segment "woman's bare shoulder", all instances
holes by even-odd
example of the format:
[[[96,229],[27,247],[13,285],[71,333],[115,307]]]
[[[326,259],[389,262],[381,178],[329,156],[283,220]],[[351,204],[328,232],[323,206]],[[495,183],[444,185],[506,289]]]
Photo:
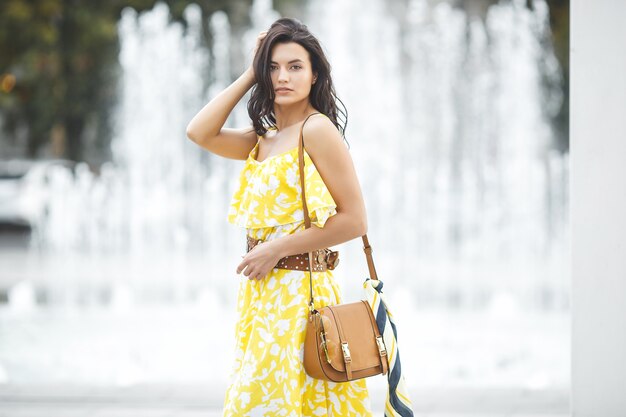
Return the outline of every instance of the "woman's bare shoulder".
[[[340,132],[330,119],[325,115],[320,113],[310,116],[306,121],[303,127],[303,134],[304,146],[309,154],[315,162],[315,156],[331,152],[337,151],[339,147],[345,147]]]

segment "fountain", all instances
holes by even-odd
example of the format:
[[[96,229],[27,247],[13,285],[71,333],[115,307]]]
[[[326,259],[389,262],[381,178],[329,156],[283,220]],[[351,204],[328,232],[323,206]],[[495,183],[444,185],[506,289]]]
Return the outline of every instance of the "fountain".
[[[544,0],[536,0],[532,11],[520,0],[491,5],[483,22],[444,2],[410,1],[401,6],[380,0],[321,2],[309,1],[303,20],[320,39],[330,58],[337,92],[350,111],[346,134],[367,205],[370,237],[379,274],[395,298],[400,318],[422,310],[484,312],[505,322],[525,312],[536,314],[568,310],[567,157],[551,150],[550,114],[560,103],[558,63],[545,39],[548,33],[548,10]],[[209,100],[246,67],[231,67],[236,52],[227,15],[216,11],[208,22],[214,38],[210,54],[202,43],[200,9],[194,4],[186,8],[187,31],[179,23],[168,23],[168,6],[158,2],[154,9],[138,16],[133,9],[124,9],[120,23],[122,81],[111,160],[96,177],[83,166],[74,178],[59,169],[49,186],[53,197],[50,213],[34,233],[39,281],[32,285],[46,288],[48,305],[103,306],[113,314],[123,314],[143,305],[201,306],[211,312],[234,310],[237,262],[244,250],[244,232],[226,223],[227,206],[244,161],[225,160],[203,150],[185,137],[186,123]],[[362,296],[358,284],[367,272],[359,240],[339,245],[342,261],[335,273],[348,299]],[[252,27],[245,33],[243,43],[249,56],[257,34],[278,17],[268,0],[256,0],[251,10]],[[33,288],[14,290],[16,310],[33,310]],[[227,122],[230,127],[247,125],[246,95]],[[459,376],[443,376],[424,366],[426,379],[448,382]],[[465,382],[481,379],[469,369]],[[518,382],[524,378],[516,374],[508,377]],[[545,381],[535,374],[528,381]]]
[[[474,18],[442,1],[430,7],[426,0],[412,0],[403,11],[391,10],[385,2],[371,0],[366,7],[357,2],[309,3],[307,25],[319,36],[330,57],[337,90],[350,112],[347,136],[365,195],[372,241],[384,276],[400,277],[426,305],[439,305],[455,287],[461,291],[459,302],[474,305],[478,287],[488,293],[496,286],[510,287],[519,294],[548,285],[562,308],[566,298],[564,261],[567,251],[567,157],[550,149],[549,113],[560,103],[557,60],[544,42],[548,29],[547,5],[539,0],[530,11],[522,0],[490,6],[485,21]],[[196,110],[232,80],[229,19],[219,11],[210,21],[214,39],[212,56],[202,47],[200,9],[191,5],[185,12],[190,26],[185,34],[179,24],[167,24],[168,7],[161,3],[138,19],[134,10],[125,9],[120,24],[122,80],[117,134],[113,142],[113,162],[104,166],[97,180],[84,172],[74,184],[60,172],[52,215],[43,227],[46,249],[115,254],[140,260],[169,256],[184,261],[188,256],[203,257],[212,266],[241,249],[241,233],[223,220],[241,162],[226,160],[205,152],[185,138],[184,128]],[[257,33],[278,17],[267,2],[258,1],[251,9],[252,26],[244,36],[251,45]],[[363,264],[359,246],[353,242],[344,245],[346,271]],[[246,125],[245,97],[229,120],[232,126]],[[405,275],[410,260],[420,278],[419,282]],[[224,270],[212,267],[207,273],[219,282]],[[530,306],[539,302],[536,296],[522,301]]]

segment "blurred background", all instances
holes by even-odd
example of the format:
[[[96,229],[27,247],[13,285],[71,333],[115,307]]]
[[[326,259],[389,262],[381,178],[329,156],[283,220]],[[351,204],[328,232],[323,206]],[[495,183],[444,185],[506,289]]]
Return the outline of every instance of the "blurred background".
[[[564,393],[570,385],[568,162],[569,1],[565,0],[334,0],[132,1],[7,0],[0,2],[0,388],[29,390],[42,386],[91,386],[117,388],[140,386],[191,386],[215,408],[221,407],[234,346],[235,297],[238,279],[235,269],[245,249],[245,233],[226,222],[226,210],[244,161],[227,160],[206,152],[186,138],[185,126],[200,108],[242,73],[250,62],[256,36],[280,16],[298,17],[318,37],[331,62],[336,91],[348,109],[347,139],[365,197],[374,260],[397,319],[399,343],[408,384],[413,390],[450,389]],[[342,265],[334,272],[348,301],[360,299],[367,268],[359,239],[339,245]],[[247,94],[229,118],[227,127],[248,126]],[[372,391],[382,396],[385,379],[368,379]]]

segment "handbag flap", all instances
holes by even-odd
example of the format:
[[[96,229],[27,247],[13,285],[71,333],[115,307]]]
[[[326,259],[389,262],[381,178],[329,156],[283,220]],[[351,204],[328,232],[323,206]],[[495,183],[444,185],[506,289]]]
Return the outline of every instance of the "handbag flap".
[[[364,300],[359,302],[349,303],[325,307],[319,310],[326,334],[327,348],[330,359],[330,365],[336,370],[342,372],[346,371],[341,341],[347,342],[350,353],[352,368],[352,372],[372,368],[381,364],[376,338],[379,334],[373,315],[369,306]]]

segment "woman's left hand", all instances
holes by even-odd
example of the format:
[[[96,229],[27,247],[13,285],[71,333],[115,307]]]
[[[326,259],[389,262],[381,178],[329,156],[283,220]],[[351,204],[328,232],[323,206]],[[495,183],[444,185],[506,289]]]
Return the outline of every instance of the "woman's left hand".
[[[238,275],[245,269],[244,274],[250,279],[262,279],[272,270],[281,258],[272,241],[265,241],[267,242],[262,242],[253,247],[243,258],[242,262],[238,266],[236,271]]]

